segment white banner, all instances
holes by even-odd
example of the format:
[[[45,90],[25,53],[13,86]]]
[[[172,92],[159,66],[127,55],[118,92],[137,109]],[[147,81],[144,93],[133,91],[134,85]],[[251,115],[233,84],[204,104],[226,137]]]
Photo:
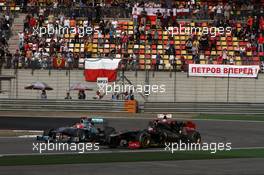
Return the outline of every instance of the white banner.
[[[116,59],[104,58],[100,59],[90,58],[86,58],[85,61],[85,69],[91,69],[91,70],[95,69],[99,69],[114,70],[118,68],[118,65],[121,59]]]
[[[147,16],[156,16],[157,11],[159,10],[162,14],[167,10],[167,12],[168,16],[171,9],[159,8],[145,8],[146,12],[147,12]],[[172,9],[173,13],[173,16],[176,16],[177,13],[189,13],[190,10],[188,8],[180,9],[174,9],[176,8]],[[143,8],[137,7],[136,10],[137,8],[137,12],[140,16],[140,14],[143,10]],[[135,10],[135,8],[133,8],[132,14],[134,14]]]
[[[233,65],[221,65],[203,64],[189,64],[188,75],[191,76],[213,77],[225,77],[244,78],[256,78],[260,69],[260,66],[256,65],[245,65],[241,66]]]

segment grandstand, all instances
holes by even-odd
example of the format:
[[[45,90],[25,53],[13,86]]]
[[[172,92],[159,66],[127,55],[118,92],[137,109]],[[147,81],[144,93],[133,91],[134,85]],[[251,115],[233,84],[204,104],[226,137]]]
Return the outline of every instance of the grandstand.
[[[13,25],[23,27],[18,36],[13,36],[10,42],[16,46],[9,46],[12,57],[5,57],[5,68],[58,69],[84,69],[85,58],[93,58],[108,57],[121,60],[120,69],[129,70],[187,71],[189,64],[197,64],[258,65],[262,67],[264,56],[263,43],[264,25],[263,12],[264,0],[241,1],[225,1],[198,0],[190,1],[143,1],[139,2],[135,1],[104,1],[104,3],[97,3],[97,1],[81,1],[75,4],[70,1],[30,1],[26,4],[15,1],[8,2],[3,0],[0,2],[1,10],[7,14],[14,13],[15,21]],[[76,32],[43,34],[35,33],[37,28],[40,33],[42,28],[47,30],[51,26],[55,29],[60,27],[80,29],[91,28],[91,34]],[[190,33],[186,32],[185,28],[215,28],[212,33],[205,34],[201,32]],[[215,32],[216,28],[230,28],[229,32]],[[176,32],[169,30],[170,26],[181,30]],[[115,13],[110,12],[114,9],[120,9]],[[13,35],[18,32],[13,29]],[[147,15],[143,14],[145,8]],[[120,12],[123,7],[125,12]],[[70,8],[66,9],[67,4]]]
[[[39,17],[28,17],[27,20],[31,22],[35,20],[36,26],[29,26],[30,30],[24,33],[25,40],[24,47],[31,48],[34,53],[36,50],[46,50],[49,54],[53,54],[53,48],[54,44],[62,45],[62,40],[65,47],[79,58],[78,63],[75,67],[83,64],[84,58],[88,55],[84,53],[90,52],[89,56],[94,57],[110,55],[115,58],[125,58],[129,61],[124,61],[125,64],[132,62],[132,54],[136,54],[136,62],[139,70],[153,69],[153,64],[158,64],[157,68],[160,70],[166,70],[174,68],[178,70],[185,70],[184,65],[196,62],[193,53],[186,46],[186,42],[190,39],[192,43],[197,43],[198,50],[202,47],[199,46],[202,33],[197,33],[193,37],[187,33],[176,33],[171,38],[171,33],[160,27],[156,27],[157,25],[155,18],[149,20],[143,30],[140,25],[138,31],[132,19],[121,20],[117,20],[117,28],[109,28],[104,29],[109,22],[111,27],[114,20],[109,19],[102,24],[87,18],[79,17],[60,16],[53,18],[54,14],[50,11],[44,11],[48,14],[43,19],[43,9],[40,7],[45,5],[45,1],[39,1],[40,4]],[[222,34],[217,33],[216,37],[210,37],[206,38],[208,43],[203,52],[199,51],[198,63],[203,64],[223,64],[223,50],[227,49],[228,61],[230,64],[241,65],[250,64],[255,65],[259,65],[264,54],[263,50],[258,53],[256,44],[249,39],[246,39],[238,32],[246,30],[248,26],[246,20],[223,21],[222,27],[224,25],[232,26],[232,33]],[[53,35],[44,36],[46,44],[34,46],[38,48],[32,48],[34,44],[30,38],[33,37],[32,32],[32,28],[38,26],[47,27],[47,25],[52,23],[58,25],[62,25],[60,17],[62,17],[69,20],[69,27],[76,27],[78,28],[91,26],[95,29],[99,29],[100,33],[95,32],[90,36],[80,37],[80,40],[75,40],[75,33],[70,33],[64,34],[58,37]],[[177,24],[183,27],[210,27],[218,25],[216,21],[209,20],[205,21],[185,19],[178,20],[173,18]],[[124,33],[128,33],[127,48],[122,47],[122,40]],[[215,6],[215,1],[208,1],[208,11],[210,12]],[[62,52],[62,46],[56,50],[55,58],[62,55],[57,53]],[[27,49],[21,49],[22,55],[27,55]],[[162,56],[160,61],[155,61],[158,53]],[[235,15],[244,13],[244,10],[238,10]],[[176,4],[181,8],[183,1],[181,1]],[[201,6],[205,5],[204,1],[197,3]],[[212,48],[213,42],[217,42],[215,48]],[[27,65],[24,63],[19,63],[20,67]],[[186,17],[195,15],[189,13]],[[262,24],[263,19],[258,19]],[[51,4],[47,0],[46,5]],[[139,35],[139,41],[135,38]],[[26,57],[24,60],[31,59]],[[16,7],[14,4],[10,7]],[[249,35],[249,31],[245,32]],[[170,51],[172,48],[172,54]]]

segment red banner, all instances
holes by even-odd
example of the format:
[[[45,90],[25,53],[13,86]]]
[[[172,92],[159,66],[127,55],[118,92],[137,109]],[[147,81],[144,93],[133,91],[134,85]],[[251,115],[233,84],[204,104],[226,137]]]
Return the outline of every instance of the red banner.
[[[188,75],[190,76],[194,76],[213,77],[226,77],[245,78],[256,78],[260,69],[261,68],[257,65],[251,65],[249,66],[245,65],[241,66],[233,65],[221,65],[201,64],[189,64]]]
[[[65,59],[61,58],[54,58],[53,61],[53,68],[65,68]]]

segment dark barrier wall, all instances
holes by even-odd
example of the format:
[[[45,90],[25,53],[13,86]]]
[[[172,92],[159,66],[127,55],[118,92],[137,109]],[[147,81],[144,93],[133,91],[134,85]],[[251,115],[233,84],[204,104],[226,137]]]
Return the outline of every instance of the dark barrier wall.
[[[51,112],[60,111],[68,111],[75,112],[73,111],[82,112],[120,112],[135,113],[137,108],[137,102],[135,101],[106,101],[102,100],[98,101],[94,100],[88,100],[84,101],[74,100],[68,101],[70,100],[36,100],[24,99],[16,100],[7,99],[3,100],[0,100],[0,111],[40,111],[38,112],[47,111],[53,111]]]

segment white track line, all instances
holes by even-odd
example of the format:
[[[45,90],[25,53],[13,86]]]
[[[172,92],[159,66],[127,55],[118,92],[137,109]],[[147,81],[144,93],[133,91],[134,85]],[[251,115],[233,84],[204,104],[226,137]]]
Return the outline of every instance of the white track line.
[[[23,136],[18,136],[18,138],[35,138],[39,135],[21,135]]]
[[[21,156],[38,155],[38,156],[45,155],[72,155],[93,154],[101,154],[118,153],[136,153],[153,152],[166,152],[170,153],[170,151],[162,149],[146,149],[144,150],[116,150],[110,151],[112,150],[102,151],[84,152],[85,153],[71,152],[62,152],[38,153],[27,153],[9,154],[1,154],[0,157],[9,156]],[[263,149],[264,147],[236,147],[238,148],[233,148],[230,150],[235,150],[258,149]],[[183,152],[181,151],[177,151],[179,152]],[[175,153],[177,153],[177,152],[176,150]]]
[[[14,132],[30,132],[34,133],[39,132],[44,132],[41,130],[11,130]]]

